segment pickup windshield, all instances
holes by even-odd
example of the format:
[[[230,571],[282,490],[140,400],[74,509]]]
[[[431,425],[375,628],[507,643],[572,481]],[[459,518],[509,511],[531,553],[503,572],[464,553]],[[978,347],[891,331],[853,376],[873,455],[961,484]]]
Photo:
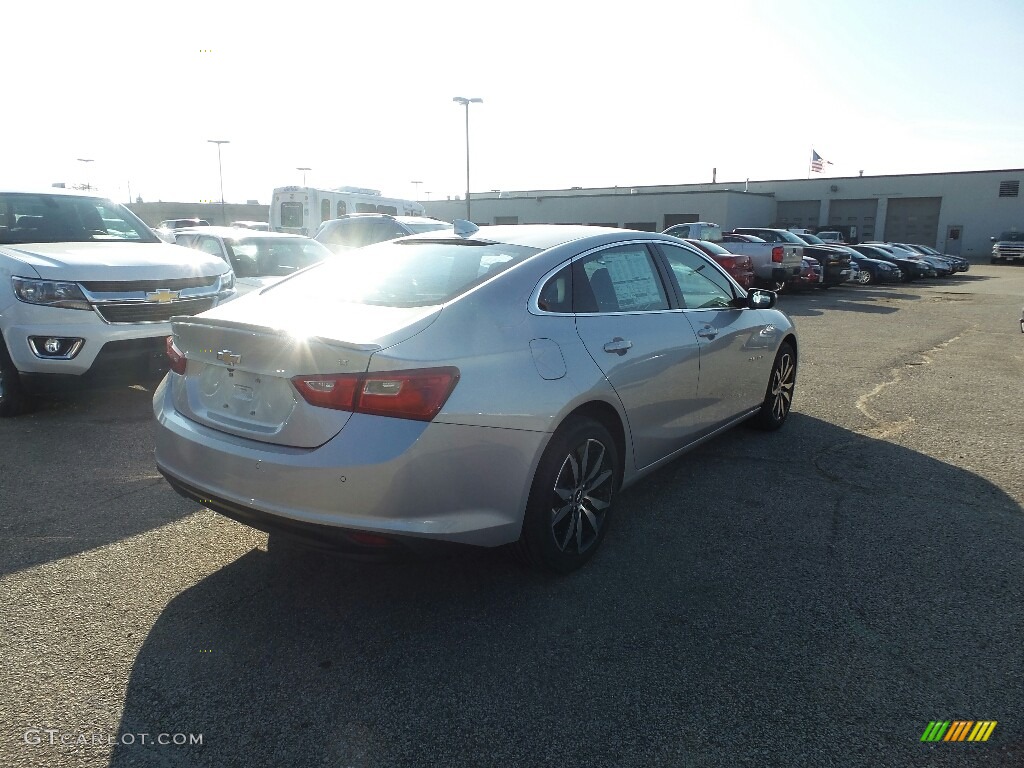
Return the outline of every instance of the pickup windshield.
[[[999,241],[1020,242],[1024,242],[1024,232],[1009,231],[1011,232],[1002,232],[998,239]]]
[[[54,243],[71,242],[136,242],[161,243],[160,239],[139,219],[126,208],[107,199],[86,196],[21,193],[0,193],[0,244]]]

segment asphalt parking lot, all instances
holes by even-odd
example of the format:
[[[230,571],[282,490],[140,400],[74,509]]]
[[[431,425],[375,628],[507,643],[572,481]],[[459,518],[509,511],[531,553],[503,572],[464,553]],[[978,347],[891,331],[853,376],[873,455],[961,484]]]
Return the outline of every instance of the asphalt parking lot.
[[[201,509],[173,493],[153,467],[151,395],[143,387],[49,401],[33,415],[0,422],[0,766],[1024,766],[1024,338],[1017,325],[1024,300],[1024,268],[982,265],[959,277],[908,286],[839,288],[781,297],[802,335],[798,388],[791,421],[776,435],[738,429],[699,448],[621,496],[610,536],[590,566],[566,578],[549,578],[527,571],[497,552],[470,552],[449,559],[386,565],[356,564],[317,554],[285,560],[265,553],[266,536]],[[921,734],[932,720],[999,721],[985,743],[921,743]]]

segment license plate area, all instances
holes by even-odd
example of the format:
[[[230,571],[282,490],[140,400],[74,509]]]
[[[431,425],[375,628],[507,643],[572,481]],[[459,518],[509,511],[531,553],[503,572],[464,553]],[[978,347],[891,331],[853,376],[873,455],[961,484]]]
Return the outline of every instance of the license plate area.
[[[254,373],[212,364],[205,364],[195,380],[196,394],[207,417],[212,420],[248,425],[260,429],[280,427],[288,418],[295,406],[295,394],[288,380],[270,375]]]

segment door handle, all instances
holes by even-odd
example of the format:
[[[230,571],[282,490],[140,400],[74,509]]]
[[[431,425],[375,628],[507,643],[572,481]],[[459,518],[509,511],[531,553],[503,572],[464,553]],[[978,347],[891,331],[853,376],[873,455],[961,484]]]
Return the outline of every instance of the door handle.
[[[718,332],[712,325],[705,325],[699,329],[696,333],[697,336],[711,340],[715,338],[718,334]]]
[[[612,341],[605,343],[603,347],[604,351],[620,355],[624,355],[632,346],[632,342],[621,338],[622,337],[615,337]]]

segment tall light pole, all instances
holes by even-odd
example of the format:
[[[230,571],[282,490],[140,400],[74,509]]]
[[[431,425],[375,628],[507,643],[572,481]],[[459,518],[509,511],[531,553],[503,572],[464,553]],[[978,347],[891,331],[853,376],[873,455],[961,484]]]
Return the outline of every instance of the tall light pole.
[[[469,105],[472,103],[482,103],[482,98],[471,98],[456,96],[453,101],[462,105],[465,107],[466,143],[466,217],[467,221],[472,221],[471,216],[470,189],[470,154],[469,131]]]
[[[411,181],[410,183],[414,185],[415,193],[415,197],[419,198],[419,186],[424,182],[420,181]]]
[[[82,163],[86,164],[86,182],[85,187],[87,191],[91,190],[91,186],[89,182],[88,164],[94,161],[93,159],[83,158],[78,158],[77,160]]]
[[[309,167],[296,167],[296,170],[303,172],[303,187],[307,186],[306,185],[306,172],[313,170]]]
[[[221,200],[222,222],[226,227],[227,224],[227,219],[225,211],[225,204],[223,188],[223,177],[221,157],[221,145],[231,142],[228,140],[208,140],[208,143],[213,143],[217,145],[218,157],[218,163],[220,183]]]

